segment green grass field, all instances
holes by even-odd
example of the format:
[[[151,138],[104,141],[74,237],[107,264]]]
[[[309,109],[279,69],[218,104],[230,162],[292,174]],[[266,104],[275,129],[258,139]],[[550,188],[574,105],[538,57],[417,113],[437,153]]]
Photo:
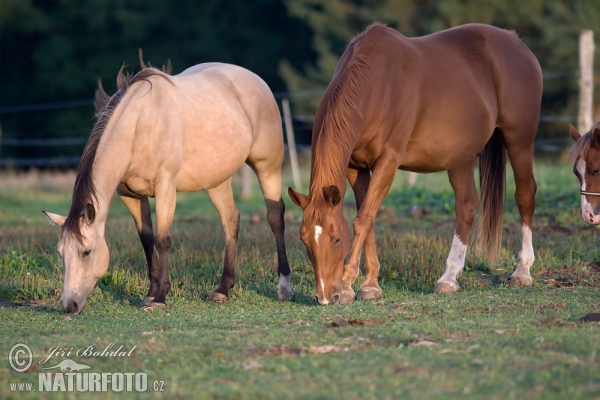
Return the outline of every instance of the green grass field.
[[[540,162],[535,167],[538,190],[534,234],[536,261],[532,269],[533,288],[512,288],[505,283],[516,266],[516,254],[520,246],[520,227],[510,170],[508,176],[503,253],[497,266],[469,251],[464,274],[458,279],[462,291],[451,295],[434,295],[433,288],[442,272],[454,229],[454,198],[446,174],[419,175],[416,186],[408,189],[405,175],[400,171],[375,224],[384,299],[337,306],[320,307],[313,303],[314,276],[298,234],[302,214],[286,196],[286,238],[297,301],[283,304],[274,301],[277,281],[275,247],[257,185],[254,198],[237,204],[242,214],[236,285],[227,304],[207,304],[205,300],[220,279],[224,240],[219,219],[205,192],[180,194],[173,231],[170,271],[173,285],[166,310],[151,312],[140,307],[148,285],[143,254],[130,216],[117,198],[113,204],[105,232],[112,256],[109,270],[94,289],[82,315],[64,315],[58,302],[62,286],[62,267],[55,249],[60,229],[47,223],[41,209],[63,214],[68,212],[74,174],[3,173],[0,177],[0,352],[0,398],[64,398],[66,393],[39,391],[39,373],[67,358],[91,366],[90,372],[147,373],[149,388],[145,393],[109,392],[104,397],[225,398],[279,398],[420,399],[430,398],[559,399],[600,398],[600,323],[579,321],[584,314],[600,312],[600,262],[597,228],[584,224],[579,217],[578,183],[568,164]],[[7,354],[16,343],[28,344],[33,353],[33,364],[25,373],[13,372]],[[112,344],[132,352],[128,357],[76,356],[77,350],[90,346],[99,351]],[[355,214],[350,195],[344,200],[348,219]],[[32,392],[19,392],[16,383],[33,383]],[[70,392],[68,398],[95,397],[94,393]],[[64,351],[42,364],[56,346]],[[308,179],[306,164],[303,177],[305,193]],[[284,177],[286,187],[292,182],[286,170]]]

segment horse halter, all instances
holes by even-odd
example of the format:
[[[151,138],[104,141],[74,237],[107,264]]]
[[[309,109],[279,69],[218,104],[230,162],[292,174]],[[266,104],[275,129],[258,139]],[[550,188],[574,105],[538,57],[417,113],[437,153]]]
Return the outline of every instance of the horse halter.
[[[591,196],[599,196],[600,198],[600,192],[592,192],[588,191],[580,190],[580,194],[582,195]]]

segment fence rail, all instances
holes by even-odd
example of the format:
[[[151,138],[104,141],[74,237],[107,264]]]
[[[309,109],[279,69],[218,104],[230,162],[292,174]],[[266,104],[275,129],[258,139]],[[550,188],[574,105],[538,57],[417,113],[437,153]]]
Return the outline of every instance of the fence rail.
[[[15,135],[9,134],[7,138],[3,138],[0,129],[0,148],[5,147],[36,147],[67,146],[84,145],[88,138],[80,136],[63,138],[14,138]],[[0,107],[0,116],[20,113],[59,110],[93,105],[93,99],[81,99],[79,100]],[[9,166],[18,168],[27,167],[72,167],[78,164],[80,156],[67,156],[65,157],[39,158],[0,159],[0,168]],[[534,147],[537,151],[548,152],[558,152],[563,151],[571,139],[565,136],[565,138],[541,139],[536,141]],[[315,97],[323,95],[323,90],[307,90],[294,92],[278,92],[274,93],[275,98],[279,99]],[[577,124],[578,116],[568,116],[545,115],[540,117],[539,122],[544,123],[560,122]],[[575,77],[579,78],[582,73],[578,70],[543,74],[543,79],[548,80]],[[290,115],[293,121],[301,123],[310,123],[314,122],[314,116],[300,115]],[[594,75],[600,75],[600,71],[594,71]],[[596,120],[600,120],[600,116],[596,116]]]

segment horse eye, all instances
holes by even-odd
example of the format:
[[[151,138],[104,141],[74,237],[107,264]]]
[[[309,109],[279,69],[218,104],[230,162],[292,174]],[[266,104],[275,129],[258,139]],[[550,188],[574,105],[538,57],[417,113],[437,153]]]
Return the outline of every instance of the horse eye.
[[[592,172],[592,176],[595,176],[599,174],[600,173],[600,169],[596,169]]]
[[[339,243],[341,239],[338,237],[333,239],[333,244],[335,245]]]
[[[86,257],[90,255],[91,251],[92,250],[85,250],[82,254],[83,257]]]

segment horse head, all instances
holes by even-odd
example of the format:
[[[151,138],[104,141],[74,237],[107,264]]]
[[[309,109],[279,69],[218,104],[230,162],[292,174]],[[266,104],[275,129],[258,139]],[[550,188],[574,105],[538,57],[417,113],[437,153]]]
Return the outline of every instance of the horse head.
[[[349,252],[351,238],[348,224],[343,215],[342,194],[336,186],[322,187],[322,196],[314,195],[306,196],[289,188],[288,193],[293,203],[303,209],[303,220],[300,229],[300,237],[306,248],[308,256],[313,266],[315,275],[316,291],[315,299],[322,305],[340,302],[342,290],[342,280],[344,261]]]
[[[87,297],[93,289],[96,283],[108,270],[109,260],[109,251],[104,236],[104,230],[105,224],[98,221],[95,216],[95,210],[93,204],[88,204],[84,211],[79,217],[77,221],[69,221],[67,217],[43,211],[51,223],[63,227],[57,248],[62,261],[63,266],[64,284],[61,302],[62,309],[67,313],[78,313],[82,311],[87,301]],[[70,228],[76,226],[75,230]]]
[[[600,224],[600,123],[598,123],[588,132],[582,135],[578,131],[574,126],[570,125],[569,133],[576,142],[572,150],[572,157],[574,164],[573,171],[580,181],[581,205],[581,217],[587,223],[595,225]]]

